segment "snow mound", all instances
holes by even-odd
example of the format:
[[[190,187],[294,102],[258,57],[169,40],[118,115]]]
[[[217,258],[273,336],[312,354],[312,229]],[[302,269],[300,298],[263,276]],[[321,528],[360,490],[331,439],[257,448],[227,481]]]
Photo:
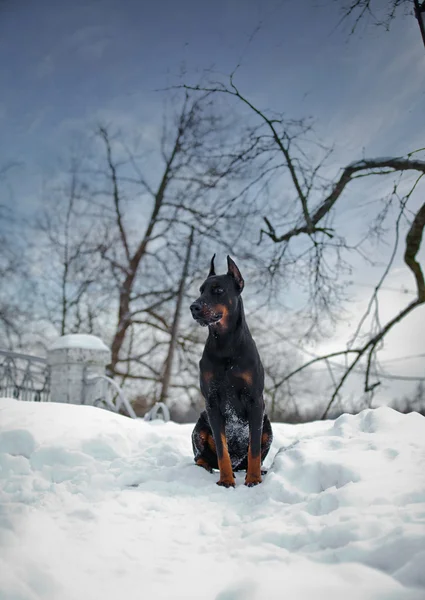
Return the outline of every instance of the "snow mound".
[[[60,337],[54,342],[50,348],[50,350],[68,349],[73,348],[93,350],[100,350],[109,351],[109,349],[99,337],[88,334],[69,334]]]
[[[211,475],[193,464],[189,425],[133,420],[88,406],[22,402],[2,398],[0,405],[0,594],[1,600],[94,600],[183,598],[207,600],[322,599],[403,600],[421,600],[425,593],[425,475],[425,418],[417,414],[402,415],[388,408],[364,411],[356,416],[344,415],[335,421],[295,426],[274,424],[275,439],[268,459],[269,471],[261,485],[251,489],[243,486],[244,474],[236,473],[237,488],[228,490],[215,485],[219,474]]]

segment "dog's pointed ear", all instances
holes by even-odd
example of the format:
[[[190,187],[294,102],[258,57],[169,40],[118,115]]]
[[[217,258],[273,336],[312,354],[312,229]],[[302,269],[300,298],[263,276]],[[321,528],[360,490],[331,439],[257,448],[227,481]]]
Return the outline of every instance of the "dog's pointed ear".
[[[210,266],[210,270],[208,276],[208,277],[215,276],[216,274],[215,272],[214,261],[216,254],[214,254],[211,260]]]
[[[240,272],[237,266],[230,256],[227,256],[228,270],[228,275],[231,275],[234,279],[237,285],[239,293],[241,293],[244,287],[244,281]]]

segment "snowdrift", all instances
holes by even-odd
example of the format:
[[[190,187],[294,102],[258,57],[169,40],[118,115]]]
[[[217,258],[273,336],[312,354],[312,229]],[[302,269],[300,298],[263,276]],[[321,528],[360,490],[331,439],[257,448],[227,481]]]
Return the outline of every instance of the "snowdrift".
[[[134,421],[97,408],[49,403],[27,403],[4,398],[0,402],[0,599],[5,600],[124,600],[142,599],[265,600],[343,599],[417,600],[425,598],[425,418],[415,413],[404,416],[389,408],[364,411],[356,416],[343,415],[335,421],[296,426],[274,424],[274,442],[268,460],[269,471],[260,487],[245,488],[243,472],[236,475],[236,490],[217,487],[218,474],[211,475],[193,464],[190,436],[192,426],[171,423]]]

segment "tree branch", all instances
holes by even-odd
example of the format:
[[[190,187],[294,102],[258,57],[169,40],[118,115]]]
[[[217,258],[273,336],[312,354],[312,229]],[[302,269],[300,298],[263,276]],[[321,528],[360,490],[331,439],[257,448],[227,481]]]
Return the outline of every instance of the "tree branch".
[[[316,228],[316,225],[329,213],[349,182],[353,179],[353,174],[365,171],[370,171],[373,169],[390,169],[390,172],[402,172],[411,170],[425,173],[425,161],[402,157],[398,158],[366,159],[352,163],[345,168],[338,180],[333,186],[330,193],[328,194],[311,216],[311,223],[313,230],[308,225],[291,229],[281,235],[277,235],[274,229],[270,227],[270,223],[265,217],[264,219],[270,230],[261,230],[275,243],[287,242],[293,237],[303,234],[310,234],[321,230]],[[388,174],[388,171],[382,172],[379,171],[371,173],[364,173],[364,175]]]
[[[131,258],[126,234],[123,223],[120,206],[120,198],[116,165],[112,158],[112,152],[110,140],[108,132],[105,127],[99,127],[99,134],[103,140],[106,147],[108,168],[110,169],[113,192],[113,197],[114,205],[120,237],[123,245],[128,263],[130,264]]]

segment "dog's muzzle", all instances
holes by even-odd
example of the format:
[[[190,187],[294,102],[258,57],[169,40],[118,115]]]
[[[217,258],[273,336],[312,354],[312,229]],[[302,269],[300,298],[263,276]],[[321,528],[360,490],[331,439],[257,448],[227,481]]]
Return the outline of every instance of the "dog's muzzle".
[[[198,302],[194,302],[190,307],[191,312],[194,319],[202,326],[207,326],[216,323],[221,320],[223,314],[219,313],[219,314],[215,313],[206,305]]]

